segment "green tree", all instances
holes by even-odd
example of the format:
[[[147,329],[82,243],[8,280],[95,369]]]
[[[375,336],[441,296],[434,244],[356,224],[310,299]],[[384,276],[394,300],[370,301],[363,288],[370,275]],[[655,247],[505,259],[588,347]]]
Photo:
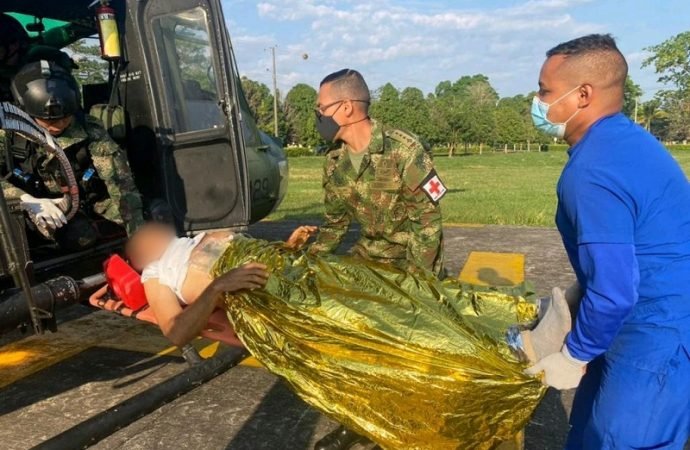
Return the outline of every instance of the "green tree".
[[[402,90],[399,98],[400,102],[401,114],[400,122],[390,125],[410,131],[428,140],[431,133],[431,129],[429,115],[429,106],[422,91],[417,88],[409,87]]]
[[[529,141],[527,126],[524,115],[518,110],[509,104],[504,105],[502,100],[495,112],[495,120],[494,135],[496,143],[505,144],[510,144],[525,141]]]
[[[496,104],[498,100],[498,95],[490,83],[487,77],[483,75],[474,75],[464,87],[462,91],[465,97],[466,109],[468,113],[466,120],[467,126],[466,133],[464,137],[465,142],[477,143],[481,146],[486,143],[492,140],[493,130],[495,123],[494,115]]]
[[[664,139],[681,140],[690,139],[690,30],[679,34],[657,45],[645,49],[653,54],[643,62],[643,67],[653,66],[659,77],[659,81],[665,84],[670,88],[659,93],[658,98],[661,102],[661,108],[666,116],[667,124],[666,133],[659,136]]]
[[[390,82],[375,91],[370,109],[370,116],[375,119],[391,126],[398,126],[401,121],[403,115],[399,92]]]
[[[661,107],[657,119],[652,121],[650,127],[653,132],[659,139],[667,141],[687,141],[690,137],[690,99],[680,91],[663,91],[657,94],[656,99],[661,102]]]
[[[251,111],[259,128],[266,133],[274,135],[274,121],[273,96],[269,88],[264,84],[250,79],[242,75],[241,80],[241,85]],[[279,136],[285,136],[286,128],[284,118],[279,104],[278,113],[278,120]]]
[[[690,91],[690,30],[679,34],[659,44],[645,49],[653,54],[643,62],[642,67],[653,65],[655,69],[656,73],[660,75],[659,80],[660,82],[674,86],[679,90],[686,92]]]
[[[312,147],[321,143],[321,139],[316,129],[316,119],[314,111],[317,97],[317,91],[312,87],[303,83],[295,85],[286,96],[284,104],[284,110],[287,128],[287,134],[286,139],[288,143],[293,143],[307,147]]]
[[[531,107],[533,95],[524,95],[520,94],[512,97],[507,97],[501,98],[498,103],[498,107],[503,108],[508,108],[513,110],[517,112],[526,118],[531,120]]]
[[[442,97],[451,94],[453,85],[451,81],[446,80],[441,82],[436,86],[435,91],[434,93],[436,98]]]
[[[495,102],[498,100],[498,95],[491,85],[488,77],[482,74],[476,74],[471,76],[467,75],[461,77],[449,86],[444,82],[440,83],[436,90],[442,87],[443,95],[456,95],[463,99],[472,98],[482,103]]]
[[[461,143],[467,144],[474,143],[483,144],[490,141],[493,135],[494,119],[493,115],[498,95],[491,85],[488,78],[483,73],[470,76],[462,76],[453,83],[445,80],[436,86],[434,107],[438,109],[439,113],[437,118],[442,124],[439,128],[445,136],[449,149],[449,155],[453,154],[457,146]]]
[[[624,92],[624,96],[623,113],[632,119],[635,119],[635,109],[637,104],[638,111],[638,118],[639,116],[639,106],[637,103],[639,98],[642,96],[643,92],[639,85],[635,84],[631,77],[628,75],[625,81]]]
[[[79,67],[72,72],[79,83],[84,84],[94,84],[106,82],[108,78],[108,63],[100,58],[100,47],[96,44],[90,44],[87,40],[83,39],[73,43],[66,48],[67,52]]]
[[[638,118],[646,130],[651,132],[658,131],[653,129],[653,124],[658,121],[665,118],[665,114],[661,107],[661,101],[658,97],[648,101],[639,106]]]
[[[453,155],[458,145],[463,142],[467,130],[468,118],[467,105],[459,95],[455,95],[453,91],[450,90],[446,91],[440,91],[444,93],[434,99],[432,110],[434,113],[432,116],[437,124],[438,134],[438,140],[444,143],[448,146],[449,157]]]

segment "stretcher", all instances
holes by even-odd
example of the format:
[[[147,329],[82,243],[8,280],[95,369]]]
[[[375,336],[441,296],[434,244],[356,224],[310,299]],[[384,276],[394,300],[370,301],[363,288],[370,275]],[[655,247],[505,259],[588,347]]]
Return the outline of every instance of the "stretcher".
[[[112,255],[104,264],[104,271],[107,283],[92,294],[89,298],[89,302],[93,307],[146,322],[158,326],[157,320],[146,299],[140,275],[118,255]],[[232,347],[244,347],[228,320],[226,312],[217,308],[211,315],[205,328],[201,331],[200,336],[223,343]],[[184,357],[191,364],[198,362],[201,358],[193,347],[189,344],[181,349]]]

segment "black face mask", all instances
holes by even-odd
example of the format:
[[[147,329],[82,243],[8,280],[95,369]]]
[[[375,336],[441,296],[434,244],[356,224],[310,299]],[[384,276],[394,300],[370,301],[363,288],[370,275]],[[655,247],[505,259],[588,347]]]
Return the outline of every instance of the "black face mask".
[[[333,115],[335,115],[342,105],[342,101],[331,116],[326,116],[317,112],[316,122],[316,126],[317,130],[323,139],[327,142],[334,142],[336,136],[341,127],[338,123],[334,120]]]
[[[343,100],[333,113],[332,115],[328,116],[323,115],[317,109],[316,114],[317,119],[316,126],[317,130],[323,139],[328,142],[334,142],[336,136],[339,130],[343,127],[349,126],[369,119],[368,115],[358,120],[340,126],[334,119],[333,117],[337,112],[346,100]],[[362,100],[349,100],[353,102],[358,102],[369,103],[368,101]]]
[[[332,116],[322,116],[319,118],[317,118],[316,126],[317,130],[323,139],[328,142],[334,142],[335,137],[340,129],[340,124],[339,126]]]

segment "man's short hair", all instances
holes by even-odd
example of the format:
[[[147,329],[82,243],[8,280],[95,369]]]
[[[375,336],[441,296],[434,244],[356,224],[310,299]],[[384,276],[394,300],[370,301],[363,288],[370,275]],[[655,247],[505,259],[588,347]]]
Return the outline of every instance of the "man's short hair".
[[[610,34],[591,34],[561,43],[546,52],[546,56],[549,57],[557,55],[565,55],[569,56],[586,54],[586,53],[606,51],[619,52],[614,39]]]
[[[367,85],[361,74],[355,70],[346,68],[332,73],[326,76],[320,83],[320,87],[329,84],[333,90],[334,96],[341,100],[349,99],[350,100],[358,100],[368,102],[370,101],[370,93]]]
[[[573,63],[569,68],[586,76],[592,80],[596,80],[605,87],[623,87],[628,73],[628,66],[624,57],[616,45],[615,40],[610,34],[590,34],[559,44],[546,52],[547,58],[559,55],[564,56]]]

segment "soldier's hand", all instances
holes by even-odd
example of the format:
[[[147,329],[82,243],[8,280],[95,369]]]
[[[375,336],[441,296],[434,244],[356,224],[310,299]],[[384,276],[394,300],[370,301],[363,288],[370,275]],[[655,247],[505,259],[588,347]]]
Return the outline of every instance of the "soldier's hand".
[[[52,229],[57,229],[68,223],[66,217],[62,210],[57,206],[63,199],[58,199],[36,198],[29,194],[23,194],[20,198],[22,208],[28,213],[30,218],[38,227],[46,227]]]
[[[292,233],[285,243],[285,246],[290,249],[296,250],[302,248],[311,237],[318,231],[318,227],[314,226],[301,226],[296,229]]]
[[[266,285],[269,275],[264,264],[256,263],[248,263],[241,267],[232,270],[220,276],[213,281],[213,288],[218,292],[234,292],[242,290],[249,290],[263,287]]]

